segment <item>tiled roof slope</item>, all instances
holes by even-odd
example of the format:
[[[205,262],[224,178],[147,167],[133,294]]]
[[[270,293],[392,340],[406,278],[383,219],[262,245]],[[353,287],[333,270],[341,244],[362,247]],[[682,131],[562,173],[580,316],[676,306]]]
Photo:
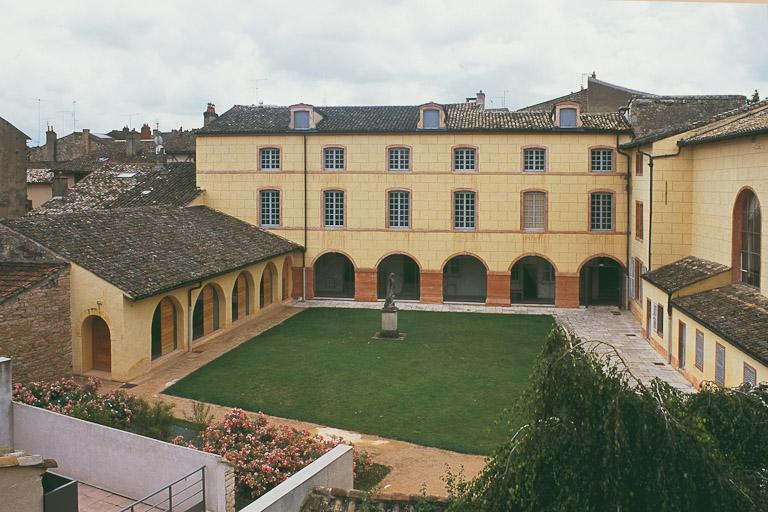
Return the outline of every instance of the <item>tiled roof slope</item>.
[[[693,128],[707,122],[719,114],[743,107],[746,102],[746,97],[738,95],[706,96],[672,96],[642,97],[634,98],[630,103],[628,114],[634,135],[634,139],[622,147],[631,147],[650,143]]]
[[[758,289],[742,284],[733,284],[728,286],[674,299],[672,304],[717,334],[740,348],[764,364],[768,364],[768,297],[763,296]]]
[[[692,256],[689,256],[672,263],[665,265],[643,275],[643,278],[668,293],[671,293],[702,280],[729,270],[727,266],[714,262]]]
[[[31,211],[28,215],[67,213],[93,209],[104,209],[146,206],[186,206],[202,192],[196,185],[195,167],[194,163],[167,163],[164,169],[157,168],[155,164],[143,163],[117,163],[106,161],[70,189],[64,197],[51,199],[36,209]]]
[[[587,89],[581,89],[581,90],[574,92],[549,100],[521,108],[516,111],[521,112],[527,111],[534,112],[549,112],[554,108],[556,104],[563,102],[575,102],[582,103],[586,102],[588,95]]]
[[[335,133],[416,132],[419,118],[419,106],[351,106],[347,107],[316,107],[315,111],[324,117],[317,125],[316,131],[322,133]],[[550,112],[511,112],[505,109],[487,109],[477,104],[449,104],[444,106],[446,113],[446,130],[451,131],[546,131],[556,129]],[[206,127],[199,130],[199,134],[272,133],[297,132],[289,129],[290,112],[288,107],[270,106],[248,106],[236,105]],[[593,131],[615,131],[628,130],[629,126],[618,113],[595,113],[581,115],[582,129]]]
[[[20,262],[0,261],[0,303],[1,303],[42,281],[50,276],[55,274],[67,265],[65,263],[45,262]]]
[[[49,168],[45,167],[46,168],[27,168],[26,172],[27,174],[26,182],[29,184],[49,184],[53,183],[54,179],[54,173]]]
[[[315,487],[303,504],[300,512],[364,512],[368,511],[385,512],[416,512],[422,510],[428,510],[434,512],[441,512],[448,509],[448,503],[446,499],[437,497],[399,494],[381,494],[370,496],[365,492],[335,488]]]
[[[300,248],[297,244],[262,230],[254,226],[206,207],[175,208],[169,207],[142,207],[124,209],[94,210],[56,215],[26,216],[18,219],[2,221],[8,227],[32,239],[66,259],[79,265],[122,290],[129,298],[139,299],[237,269]]]
[[[717,126],[709,128],[705,126],[694,134],[678,142],[679,145],[689,145],[705,143],[745,136],[749,136],[768,133],[768,100],[764,100],[747,108],[728,113],[732,120],[722,123],[717,123]],[[727,117],[721,116],[717,119],[710,120],[714,123]]]

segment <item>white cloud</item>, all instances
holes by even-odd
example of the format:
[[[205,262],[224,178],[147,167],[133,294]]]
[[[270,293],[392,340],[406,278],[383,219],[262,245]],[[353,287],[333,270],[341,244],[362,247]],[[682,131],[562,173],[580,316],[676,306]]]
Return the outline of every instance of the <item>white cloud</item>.
[[[162,128],[199,126],[206,101],[215,101],[220,112],[236,103],[264,102],[282,104],[304,101],[320,104],[415,104],[429,100],[458,101],[482,88],[496,107],[505,95],[508,107],[519,107],[578,89],[583,74],[596,70],[601,79],[642,90],[663,93],[748,93],[756,87],[768,95],[768,55],[765,51],[768,7],[764,5],[611,1],[607,0],[374,2],[326,0],[319,2],[180,1],[114,5],[101,2],[16,2],[6,6],[0,25],[0,113],[36,140],[38,132],[37,98],[41,98],[42,125],[51,122],[61,134],[72,130],[72,100],[76,101],[77,127],[103,131],[123,126],[132,112],[134,125],[158,120]]]

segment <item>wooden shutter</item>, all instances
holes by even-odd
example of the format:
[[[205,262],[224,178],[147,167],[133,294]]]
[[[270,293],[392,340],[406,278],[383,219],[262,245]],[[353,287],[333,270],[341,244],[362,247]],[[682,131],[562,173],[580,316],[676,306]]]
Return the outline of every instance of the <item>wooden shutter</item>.
[[[208,284],[203,290],[203,335],[208,334],[214,330],[214,308],[213,297],[214,289]]]
[[[176,347],[176,313],[175,308],[171,300],[165,297],[160,304],[161,330],[161,354],[166,354],[172,352]]]
[[[643,156],[639,151],[636,155],[635,162],[635,175],[638,176],[642,176],[643,174]]]

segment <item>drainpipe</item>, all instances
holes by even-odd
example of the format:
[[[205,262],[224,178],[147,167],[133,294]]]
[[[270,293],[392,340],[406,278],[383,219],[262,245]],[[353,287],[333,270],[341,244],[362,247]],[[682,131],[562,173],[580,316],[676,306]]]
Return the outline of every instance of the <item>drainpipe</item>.
[[[627,284],[631,252],[631,210],[632,198],[631,194],[632,190],[631,172],[630,168],[631,160],[631,155],[621,150],[619,144],[619,134],[617,131],[616,136],[616,144],[617,152],[625,157],[627,162],[626,189],[627,200],[626,213],[626,230],[627,234],[626,253],[626,261],[624,285],[624,305],[625,309],[629,310],[629,302],[630,298],[628,294],[629,292]],[[625,107],[618,110],[622,113],[629,109]]]
[[[308,197],[307,184],[308,180],[307,159],[307,134],[303,133],[303,158],[304,202],[304,223],[303,227],[304,245],[304,249],[302,253],[302,302],[306,302],[307,286],[306,257],[307,241],[308,201]]]
[[[187,351],[192,352],[193,334],[193,312],[192,299],[191,299],[193,291],[202,287],[202,282],[199,282],[198,284],[188,289],[188,347]]]
[[[668,293],[667,302],[667,309],[668,321],[667,323],[668,327],[666,335],[667,339],[668,351],[668,364],[672,365],[671,364],[672,354],[672,334],[673,330],[672,321],[672,314],[671,305],[672,293]],[[679,366],[679,360],[678,363]]]

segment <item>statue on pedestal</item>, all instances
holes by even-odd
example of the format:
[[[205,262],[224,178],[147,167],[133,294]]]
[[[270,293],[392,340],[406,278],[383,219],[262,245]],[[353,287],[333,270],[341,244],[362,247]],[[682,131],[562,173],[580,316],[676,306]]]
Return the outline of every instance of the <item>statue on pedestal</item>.
[[[387,284],[385,301],[383,309],[388,311],[397,310],[394,300],[395,277],[395,273],[390,273],[387,278]]]

